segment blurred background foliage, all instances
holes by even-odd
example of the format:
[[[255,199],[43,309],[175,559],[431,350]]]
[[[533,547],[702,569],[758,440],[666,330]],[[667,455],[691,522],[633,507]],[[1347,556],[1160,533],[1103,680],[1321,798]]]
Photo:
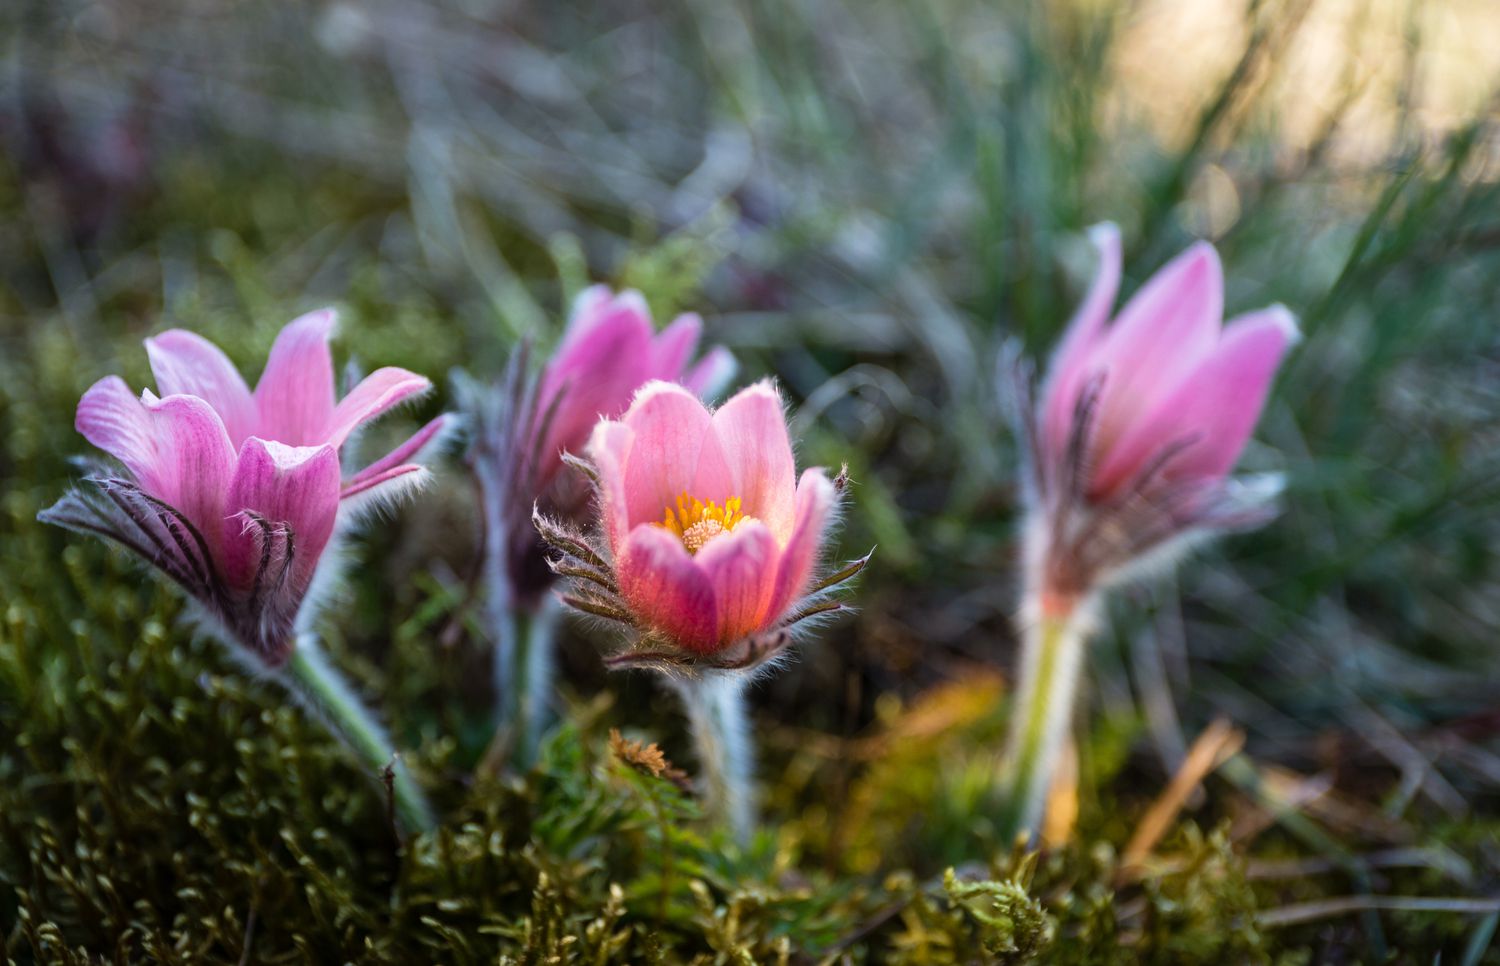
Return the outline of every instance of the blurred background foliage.
[[[306,3],[19,0],[0,12],[0,941],[13,962],[585,962],[1392,961],[1494,962],[1500,861],[1500,562],[1500,141],[1496,114],[1500,12],[1486,0],[791,1],[537,4],[506,0]],[[355,579],[325,625],[331,651],[386,715],[445,816],[438,833],[399,844],[378,791],[314,725],[181,624],[179,601],[118,554],[33,521],[69,484],[77,395],[107,372],[150,384],[141,338],[175,324],[208,334],[251,374],[284,321],[323,303],[343,310],[341,353],[361,365],[496,374],[519,337],[555,340],[569,294],[594,279],[642,288],[661,318],[690,307],[741,357],[743,378],[776,375],[791,400],[804,463],[849,464],[857,485],[841,537],[844,557],[879,548],[858,595],[862,608],[755,692],[766,831],[744,856],[704,833],[690,796],[611,750],[611,726],[692,767],[673,704],[646,678],[605,678],[586,634],[568,642],[560,728],[537,770],[519,777],[487,770],[487,649],[468,598],[474,552],[472,488],[450,460],[434,488],[363,539]],[[995,360],[1018,350],[1043,358],[1092,270],[1080,229],[1106,218],[1125,230],[1128,290],[1195,236],[1214,240],[1228,268],[1230,311],[1286,302],[1307,336],[1281,377],[1245,464],[1287,474],[1284,516],[1267,528],[1202,551],[1178,576],[1126,594],[1093,652],[1068,843],[1027,858],[994,838],[988,797],[1003,723],[1016,573],[1016,451]],[[1219,715],[1233,723],[1219,753],[1194,740]],[[1125,857],[1163,798],[1162,835]],[[440,412],[445,391],[391,423]]]

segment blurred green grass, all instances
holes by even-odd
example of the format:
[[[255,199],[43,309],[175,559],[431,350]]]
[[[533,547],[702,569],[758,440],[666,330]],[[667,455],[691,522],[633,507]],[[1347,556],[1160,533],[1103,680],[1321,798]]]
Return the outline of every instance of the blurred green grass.
[[[1164,586],[1131,591],[1093,655],[1077,844],[1046,856],[1030,889],[1055,921],[1054,961],[1190,961],[1277,958],[1484,962],[1497,918],[1439,911],[1328,915],[1266,928],[1255,916],[1344,895],[1494,897],[1500,870],[1496,631],[1500,626],[1500,340],[1492,313],[1500,283],[1493,64],[1453,52],[1453,19],[1481,38],[1494,26],[1476,4],[1376,6],[1329,29],[1329,4],[1253,2],[1200,45],[1220,52],[1193,76],[1141,41],[1163,15],[1153,5],[842,2],[515,7],[436,0],[398,5],[210,3],[187,8],[25,3],[2,12],[0,255],[0,933],[17,961],[493,960],[496,954],[776,960],[781,952],[920,963],[985,959],[986,926],[940,885],[946,865],[1005,880],[1024,869],[989,829],[984,793],[1003,721],[1003,690],[932,691],[1010,665],[1017,458],[993,375],[1006,345],[1042,356],[1069,315],[1090,269],[1079,229],[1107,217],[1126,230],[1129,289],[1194,235],[1211,234],[1227,264],[1231,312],[1282,300],[1301,317],[1306,338],[1281,377],[1246,465],[1288,474],[1285,514],[1272,526],[1204,551]],[[170,324],[201,330],[251,370],[284,320],[325,302],[344,310],[342,352],[367,367],[396,362],[442,380],[452,365],[495,373],[519,335],[554,339],[567,294],[592,277],[641,287],[660,315],[692,306],[741,357],[744,377],[776,374],[792,399],[805,463],[849,463],[857,484],[841,541],[846,556],[880,547],[858,593],[862,609],[755,694],[769,835],[737,865],[675,814],[692,806],[610,762],[603,733],[615,724],[687,758],[676,715],[647,680],[603,678],[590,640],[571,640],[565,675],[572,727],[524,781],[472,777],[487,736],[483,638],[466,621],[461,584],[473,551],[471,489],[452,463],[432,491],[361,542],[364,567],[326,629],[335,655],[392,721],[450,818],[441,833],[394,857],[377,795],[312,727],[178,623],[179,604],[116,554],[33,522],[68,483],[76,397],[107,372],[148,384],[140,338]],[[1201,728],[1222,713],[1248,734],[1242,768],[1216,778],[1144,883],[1114,888],[1116,855]],[[1472,75],[1478,99],[1433,102],[1451,73]],[[935,702],[951,711],[930,733],[913,727]],[[1313,94],[1304,74],[1311,57],[1332,91]]]

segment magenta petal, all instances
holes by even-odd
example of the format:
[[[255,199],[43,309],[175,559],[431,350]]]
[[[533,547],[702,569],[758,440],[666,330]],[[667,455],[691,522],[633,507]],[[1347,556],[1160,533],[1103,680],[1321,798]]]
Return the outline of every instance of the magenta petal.
[[[340,499],[345,500],[362,495],[390,483],[425,471],[425,467],[418,464],[400,464],[387,467],[378,471],[367,470],[359,474],[344,486],[340,494]]]
[[[738,368],[738,364],[734,356],[724,347],[716,346],[709,351],[681,380],[684,385],[701,398],[710,400],[715,398],[727,388]]]
[[[584,444],[598,419],[618,416],[630,403],[633,392],[650,378],[651,328],[649,317],[643,313],[644,304],[622,298],[603,302],[589,318],[586,326],[576,322],[544,373],[537,399],[541,413],[553,412],[544,447],[545,459],[552,460],[563,451],[576,451]],[[544,475],[543,484],[557,466],[554,462]]]
[[[1095,477],[1091,491],[1104,499],[1112,489],[1132,481],[1165,447],[1188,439],[1193,442],[1165,468],[1168,479],[1211,479],[1225,475],[1234,466],[1258,419],[1274,374],[1286,349],[1297,338],[1295,320],[1284,307],[1275,306],[1237,318],[1226,327],[1217,348],[1146,417],[1133,426],[1110,452]]]
[[[678,317],[654,339],[651,352],[652,358],[650,377],[677,382],[682,381],[684,369],[697,347],[702,331],[702,320],[696,313],[687,313]]]
[[[254,393],[259,419],[255,434],[293,446],[316,445],[325,441],[324,433],[333,412],[335,398],[333,365],[328,343],[336,322],[336,314],[329,308],[298,317],[282,329],[275,340],[267,364]]]
[[[764,521],[780,544],[789,539],[793,523],[795,488],[795,464],[780,396],[770,381],[763,381],[740,391],[713,414],[713,432],[723,448],[724,457],[733,482],[733,495],[740,497],[744,513]]]
[[[648,524],[637,527],[628,534],[615,568],[621,593],[632,611],[646,626],[659,632],[676,645],[702,653],[712,652],[718,646],[718,622],[714,591],[708,576],[694,561],[678,538],[664,528]]]
[[[609,286],[599,284],[590,286],[578,294],[571,308],[561,342],[560,349],[572,345],[576,339],[596,326],[601,320],[602,314],[612,301],[614,296]]]
[[[141,480],[147,490],[179,511],[198,528],[212,547],[217,547],[226,491],[235,468],[235,453],[219,415],[204,399],[190,395],[174,395],[144,403],[155,437],[157,455],[149,476]]]
[[[1100,459],[1120,434],[1151,410],[1213,349],[1218,339],[1223,309],[1223,274],[1219,258],[1211,245],[1200,241],[1162,268],[1123,308],[1099,348],[1097,362],[1106,370],[1095,438]]]
[[[430,381],[424,377],[397,367],[384,367],[367,376],[334,408],[324,430],[317,440],[339,448],[357,427],[413,396],[426,392],[432,387]]]
[[[1099,265],[1089,290],[1052,357],[1043,394],[1044,404],[1043,428],[1045,445],[1054,453],[1061,453],[1066,446],[1078,395],[1084,383],[1093,374],[1090,370],[1093,354],[1118,292],[1122,260],[1119,228],[1112,224],[1105,222],[1090,229],[1089,236],[1098,253]]]
[[[629,457],[623,464],[626,518],[630,527],[662,521],[665,508],[676,505],[677,498],[693,486],[699,459],[712,419],[704,404],[680,385],[657,381],[643,386],[620,421],[634,432],[634,438]]]
[[[75,420],[75,427],[89,442],[118,459],[143,483],[153,471],[157,459],[152,422],[144,405],[118,376],[108,376],[98,381],[85,392],[78,405]]]
[[[817,565],[836,499],[834,487],[821,469],[813,468],[804,471],[797,485],[795,523],[790,539],[783,547],[774,589],[766,614],[768,622],[780,619],[808,589],[808,585]]]
[[[295,590],[304,590],[334,529],[340,495],[340,470],[337,452],[331,445],[296,447],[252,437],[243,443],[225,507],[224,536],[226,572],[233,586],[245,589],[253,585],[260,567],[262,547],[258,530],[244,515],[248,510],[275,526],[282,525],[292,530],[294,555],[291,577]]]
[[[369,477],[378,476],[390,469],[416,459],[423,449],[440,437],[445,431],[451,428],[454,418],[451,414],[443,414],[432,420],[404,442],[354,475],[346,485],[346,496],[349,490],[358,486]]]
[[[586,455],[594,465],[599,478],[598,494],[605,535],[612,554],[618,559],[622,549],[621,545],[630,528],[625,483],[625,467],[633,447],[635,434],[628,426],[616,421],[604,420],[597,424],[586,449]]]
[[[711,539],[696,556],[696,564],[707,576],[712,588],[717,610],[718,641],[725,644],[739,640],[763,628],[767,619],[767,611],[773,597],[780,554],[776,541],[766,526],[757,520],[747,520],[730,532]]]
[[[220,416],[232,442],[237,445],[254,430],[257,417],[254,400],[243,378],[224,353],[215,345],[197,334],[174,328],[144,342],[155,379],[158,394],[164,397],[179,394],[196,396],[208,402]]]

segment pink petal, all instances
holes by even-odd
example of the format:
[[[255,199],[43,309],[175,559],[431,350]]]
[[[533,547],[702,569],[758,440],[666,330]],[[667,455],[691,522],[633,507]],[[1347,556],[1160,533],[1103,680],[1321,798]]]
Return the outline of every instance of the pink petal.
[[[560,347],[566,347],[599,323],[603,313],[613,300],[613,293],[607,285],[592,285],[579,293],[572,304]]]
[[[682,381],[684,369],[695,350],[701,336],[702,320],[696,313],[686,313],[676,319],[653,340],[651,352],[652,358],[651,377],[676,382]]]
[[[1166,467],[1165,476],[1170,479],[1211,479],[1225,475],[1234,466],[1259,417],[1274,374],[1288,346],[1297,338],[1295,320],[1283,306],[1275,306],[1234,319],[1225,329],[1218,346],[1149,415],[1130,428],[1108,455],[1091,484],[1091,497],[1106,499],[1113,489],[1131,482],[1166,447],[1188,438],[1194,441]]]
[[[236,445],[254,430],[257,417],[254,400],[243,378],[224,353],[215,345],[197,334],[174,328],[144,342],[156,381],[157,391],[161,396],[182,394],[201,397],[219,413],[232,442]]]
[[[622,544],[630,529],[625,482],[625,467],[633,447],[635,434],[628,426],[616,421],[604,420],[597,424],[586,449],[587,456],[594,465],[599,477],[598,487],[601,517],[611,552],[617,560],[622,552]]]
[[[328,343],[336,321],[336,314],[329,308],[298,317],[282,329],[274,343],[267,364],[254,393],[259,419],[256,434],[293,446],[321,444],[333,410],[335,397],[333,365]]]
[[[717,611],[717,636],[721,644],[733,643],[763,628],[775,588],[780,552],[776,541],[767,527],[758,520],[747,520],[728,533],[713,538],[697,553],[696,564],[706,575],[712,587]]]
[[[1099,348],[1097,362],[1106,371],[1095,438],[1096,452],[1100,460],[1107,459],[1107,449],[1139,418],[1149,412],[1216,346],[1223,309],[1223,278],[1220,260],[1212,246],[1200,241],[1164,267],[1125,305]]]
[[[644,625],[661,633],[676,645],[702,653],[711,653],[718,645],[718,621],[714,590],[707,574],[698,566],[677,537],[663,528],[648,524],[637,527],[628,534],[615,568],[621,592],[632,612]]]
[[[1098,252],[1099,265],[1088,292],[1053,355],[1048,371],[1047,385],[1044,390],[1043,440],[1052,454],[1059,454],[1066,448],[1078,395],[1086,380],[1090,378],[1092,357],[1118,291],[1121,273],[1121,245],[1119,229],[1114,224],[1104,223],[1091,228],[1088,235]]]
[[[217,547],[226,491],[235,468],[235,453],[219,415],[204,399],[189,395],[173,395],[162,399],[148,401],[145,405],[155,438],[156,457],[148,477],[143,477],[142,482],[149,492],[178,510],[199,529],[212,548]]]
[[[250,436],[243,445],[225,506],[224,536],[226,572],[233,586],[248,588],[253,584],[262,558],[258,530],[242,515],[246,510],[257,514],[274,525],[285,525],[293,532],[295,557],[291,577],[296,590],[304,590],[334,529],[340,494],[340,471],[337,451],[330,445],[299,447]]]
[[[152,423],[144,405],[118,376],[108,376],[98,381],[85,392],[78,405],[75,420],[75,427],[89,442],[118,459],[140,480],[144,481],[155,468],[156,451]]]
[[[657,381],[643,386],[620,421],[634,432],[629,458],[622,464],[627,526],[660,522],[667,507],[676,505],[678,496],[692,489],[700,455],[713,420],[705,406],[686,389],[675,384]]]
[[[401,464],[388,467],[374,472],[367,470],[359,474],[342,488],[339,499],[345,500],[368,493],[393,481],[407,477],[415,473],[422,473],[426,468],[418,464]]]
[[[424,377],[398,367],[384,367],[373,372],[363,380],[334,408],[323,432],[319,434],[318,442],[325,442],[335,447],[340,447],[356,428],[411,397],[428,391],[431,387],[430,381]]]
[[[443,435],[453,425],[454,417],[450,414],[443,414],[432,420],[414,434],[383,457],[373,462],[357,473],[346,484],[346,494],[368,478],[381,475],[391,468],[400,466],[416,459],[423,449]]]
[[[722,446],[731,482],[731,495],[741,497],[744,514],[763,520],[781,545],[789,538],[793,524],[795,489],[795,464],[780,396],[768,380],[740,390],[712,416],[713,432]],[[710,492],[719,481],[699,475],[698,486]]]
[[[836,491],[821,469],[813,468],[804,471],[797,486],[795,526],[790,538],[783,548],[774,590],[768,605],[766,617],[768,623],[782,618],[806,591],[819,559],[836,500]]]
[[[554,412],[543,449],[548,460],[565,451],[576,452],[588,438],[593,426],[601,417],[614,418],[628,406],[635,391],[650,378],[651,324],[641,305],[623,298],[602,302],[594,314],[585,315],[588,325],[579,324],[577,315],[568,335],[544,373],[538,395],[539,412]],[[544,484],[557,467],[554,462],[543,475]]]
[[[732,354],[722,346],[715,346],[680,380],[683,384],[702,399],[709,400],[716,398],[727,388],[738,368],[738,363]]]

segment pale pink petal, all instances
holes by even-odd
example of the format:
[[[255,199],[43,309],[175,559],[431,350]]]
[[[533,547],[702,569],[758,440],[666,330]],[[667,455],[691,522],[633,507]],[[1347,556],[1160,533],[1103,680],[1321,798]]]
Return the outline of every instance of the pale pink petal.
[[[691,368],[680,382],[701,398],[707,400],[715,399],[728,387],[738,368],[737,359],[723,346],[717,346],[709,350],[700,361]]]
[[[666,529],[649,524],[635,527],[626,538],[616,566],[616,573],[621,593],[633,613],[644,625],[661,633],[676,645],[702,653],[710,653],[718,647],[718,622],[714,591],[707,574],[698,566],[677,537]]]
[[[1234,319],[1225,329],[1217,348],[1151,413],[1128,430],[1100,467],[1091,486],[1091,496],[1103,500],[1115,488],[1130,482],[1168,446],[1187,440],[1193,441],[1164,468],[1167,479],[1211,479],[1225,475],[1234,466],[1258,419],[1278,364],[1296,335],[1296,323],[1285,307],[1275,306]]]
[[[692,487],[699,459],[712,419],[704,404],[680,385],[657,381],[643,386],[620,421],[634,432],[634,438],[629,457],[622,465],[627,524],[633,528],[640,524],[661,522],[665,509],[676,505],[677,498]]]
[[[409,398],[427,392],[432,386],[427,378],[398,367],[384,367],[373,372],[363,380],[334,408],[323,432],[319,434],[317,441],[339,448],[356,428]]]
[[[676,382],[682,382],[685,367],[696,349],[702,330],[702,319],[695,313],[687,313],[678,317],[653,340],[652,347],[651,377]]]
[[[304,590],[335,526],[340,494],[340,471],[337,451],[330,445],[299,447],[250,436],[243,444],[225,505],[224,538],[226,572],[232,585],[244,589],[253,585],[262,560],[258,529],[244,516],[247,511],[258,515],[274,526],[285,526],[293,532],[294,556],[291,578],[294,589]]]
[[[1095,435],[1097,459],[1106,460],[1108,449],[1128,427],[1151,410],[1216,346],[1223,309],[1223,275],[1219,258],[1211,245],[1200,241],[1162,268],[1123,308],[1098,349],[1098,361],[1106,373]]]
[[[726,500],[742,495],[737,467],[729,462],[725,445],[711,425],[704,436],[696,467],[685,492],[705,503],[712,501],[726,507]],[[752,512],[745,508],[746,513]]]
[[[85,392],[78,405],[75,420],[75,427],[89,442],[118,459],[140,480],[144,481],[153,471],[156,458],[154,434],[150,418],[144,405],[119,376],[108,376],[98,381]]]
[[[766,619],[768,623],[781,618],[807,590],[811,578],[817,567],[837,496],[833,486],[821,469],[813,468],[804,471],[797,486],[795,524],[791,537],[782,550],[775,586],[767,608]]]
[[[180,512],[199,529],[213,548],[217,548],[225,496],[235,465],[235,453],[219,415],[206,401],[196,396],[178,394],[144,403],[155,439],[156,458],[148,477],[141,480],[148,491]]]
[[[1051,453],[1061,453],[1066,447],[1078,395],[1085,382],[1092,374],[1093,355],[1117,294],[1121,275],[1121,245],[1119,229],[1114,224],[1104,223],[1090,229],[1089,236],[1098,253],[1099,264],[1090,288],[1053,355],[1044,389],[1043,441]]]
[[[598,491],[601,515],[608,544],[613,555],[619,557],[622,543],[630,528],[625,485],[625,467],[633,447],[635,433],[621,422],[605,420],[598,422],[586,448],[587,458],[593,463],[599,478]]]
[[[316,445],[325,442],[325,431],[333,412],[335,398],[333,365],[328,343],[336,322],[336,314],[329,308],[298,317],[282,329],[274,343],[267,364],[254,392],[258,415],[257,435],[293,446]]]
[[[795,464],[780,396],[770,381],[763,381],[740,391],[714,413],[712,423],[714,434],[722,445],[733,488],[731,495],[741,498],[743,512],[764,521],[781,545],[789,539],[793,523],[795,487]]]
[[[401,444],[354,475],[346,485],[346,493],[370,477],[378,476],[390,469],[417,459],[423,450],[446,433],[452,427],[455,417],[450,414],[443,414],[432,420]]]
[[[224,353],[215,345],[197,334],[179,329],[173,329],[144,341],[159,395],[166,396],[179,394],[196,396],[205,400],[219,413],[232,442],[236,445],[254,430],[257,417],[254,400],[243,378]]]
[[[707,576],[712,587],[717,611],[718,640],[722,644],[730,644],[764,628],[775,587],[780,553],[776,540],[766,526],[757,520],[746,520],[730,532],[711,539],[696,555],[696,564]]]

